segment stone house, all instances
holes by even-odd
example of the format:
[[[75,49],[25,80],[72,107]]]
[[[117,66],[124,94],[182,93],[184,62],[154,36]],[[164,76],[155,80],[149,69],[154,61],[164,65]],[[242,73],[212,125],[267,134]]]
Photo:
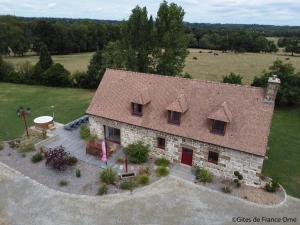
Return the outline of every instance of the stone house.
[[[107,69],[101,82],[86,112],[89,116],[90,126],[92,133],[96,134],[99,138],[118,143],[124,146],[141,140],[151,146],[151,154],[156,157],[163,156],[172,161],[190,166],[195,165],[209,169],[216,175],[226,178],[233,178],[233,172],[238,169],[243,175],[247,184],[258,184],[267,148],[268,138],[273,113],[276,94],[281,81],[275,77],[270,78],[266,89],[255,87],[189,79],[117,70]]]

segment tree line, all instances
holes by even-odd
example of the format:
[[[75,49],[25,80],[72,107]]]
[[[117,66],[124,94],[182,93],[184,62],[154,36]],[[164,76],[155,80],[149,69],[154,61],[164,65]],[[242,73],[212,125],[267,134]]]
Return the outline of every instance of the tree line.
[[[300,53],[300,37],[283,37],[285,38],[280,38],[278,41],[278,46],[281,47],[285,48],[286,53],[287,52],[290,52],[293,57],[294,53]]]
[[[226,51],[245,52],[277,52],[278,49],[274,41],[269,40],[258,32],[253,32],[245,30],[235,30],[209,29],[197,28],[193,28],[188,30],[187,31],[190,38],[190,42],[189,47],[194,48],[198,48],[218,50]]]
[[[45,41],[48,36],[42,32],[40,35],[45,38],[43,42],[39,42],[39,53],[40,57],[39,61],[35,66],[28,63],[23,64],[17,70],[10,64],[2,60],[0,80],[8,82],[35,84],[41,84],[53,86],[70,86],[84,88],[96,88],[101,80],[106,68],[124,69],[134,71],[156,73],[171,76],[179,76],[190,77],[182,73],[186,56],[187,56],[188,39],[185,33],[183,22],[184,14],[184,10],[179,6],[173,3],[169,4],[164,1],[160,6],[155,19],[148,15],[146,7],[142,8],[138,6],[134,8],[128,20],[123,22],[120,26],[119,37],[117,40],[112,39],[108,42],[101,42],[104,47],[99,47],[90,62],[87,72],[83,71],[75,73],[71,75],[61,64],[53,64],[49,51],[49,48]]]
[[[113,41],[119,38],[120,32],[119,24],[105,23],[98,23],[94,21],[79,20],[71,23],[60,20],[39,19],[35,20],[23,19],[11,16],[2,16],[0,19],[0,54],[5,55],[11,54],[21,56],[30,51],[39,52],[42,45],[46,45],[52,54],[62,54],[86,52],[91,52],[104,47],[109,41]]]
[[[53,54],[62,54],[86,52],[96,51],[98,49],[102,49],[107,43],[121,39],[122,25],[127,21],[107,21],[83,19],[51,18],[28,18],[9,16],[0,16],[0,54],[12,54],[21,56],[30,51],[39,52],[40,46],[43,44],[47,45],[49,51]],[[193,48],[200,48],[220,50],[226,51],[229,50],[240,52],[277,52],[276,44],[265,37],[270,36],[275,36],[288,38],[295,37],[300,37],[300,27],[279,26],[257,25],[221,24],[209,24],[189,23],[183,22],[185,32],[188,38],[188,47]]]

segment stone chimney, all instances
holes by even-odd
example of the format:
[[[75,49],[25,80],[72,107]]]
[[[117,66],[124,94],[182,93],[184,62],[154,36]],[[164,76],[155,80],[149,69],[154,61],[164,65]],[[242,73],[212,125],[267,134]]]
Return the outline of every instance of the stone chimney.
[[[273,104],[275,101],[277,93],[278,90],[281,82],[279,78],[277,78],[277,75],[273,75],[272,77],[269,77],[267,86],[266,91],[265,98],[264,102],[266,103]]]

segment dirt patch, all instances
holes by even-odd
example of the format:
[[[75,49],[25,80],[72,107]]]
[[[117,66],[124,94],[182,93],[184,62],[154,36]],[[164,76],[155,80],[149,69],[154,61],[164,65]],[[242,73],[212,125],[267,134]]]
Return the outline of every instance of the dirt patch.
[[[285,198],[285,194],[282,188],[280,187],[277,192],[273,193],[268,192],[266,191],[261,187],[257,187],[251,186],[244,184],[239,188],[237,188],[235,184],[232,181],[228,180],[224,180],[218,177],[214,177],[214,178],[213,182],[204,184],[200,182],[199,183],[199,184],[217,191],[223,192],[223,187],[226,186],[230,188],[231,192],[232,193],[227,193],[227,195],[232,195],[246,200],[255,203],[263,205],[276,205],[282,202]]]
[[[239,197],[255,203],[267,205],[274,205],[278,204],[283,201],[285,196],[284,192],[280,187],[277,192],[273,193],[268,192],[266,191],[262,188],[253,187],[253,186],[244,185],[240,188],[233,188],[232,190],[232,194]]]

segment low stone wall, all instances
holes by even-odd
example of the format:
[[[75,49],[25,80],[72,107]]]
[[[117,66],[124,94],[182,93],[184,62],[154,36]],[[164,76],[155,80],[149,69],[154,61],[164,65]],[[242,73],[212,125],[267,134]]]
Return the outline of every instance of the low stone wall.
[[[104,129],[103,125],[120,129],[121,133],[121,144],[125,147],[129,144],[139,141],[143,141],[151,146],[151,155],[158,157],[163,156],[174,162],[181,162],[181,156],[182,146],[193,150],[193,165],[197,165],[208,169],[218,176],[228,179],[233,179],[234,177],[233,172],[237,170],[242,174],[246,183],[252,185],[260,183],[259,177],[262,168],[264,157],[254,155],[243,152],[206,143],[164,133],[115,121],[100,117],[90,116],[89,120],[91,132],[100,138],[104,138]],[[219,159],[218,164],[208,162],[208,152],[210,151],[219,152]],[[157,148],[157,137],[165,138],[166,142],[166,148],[164,149]]]

